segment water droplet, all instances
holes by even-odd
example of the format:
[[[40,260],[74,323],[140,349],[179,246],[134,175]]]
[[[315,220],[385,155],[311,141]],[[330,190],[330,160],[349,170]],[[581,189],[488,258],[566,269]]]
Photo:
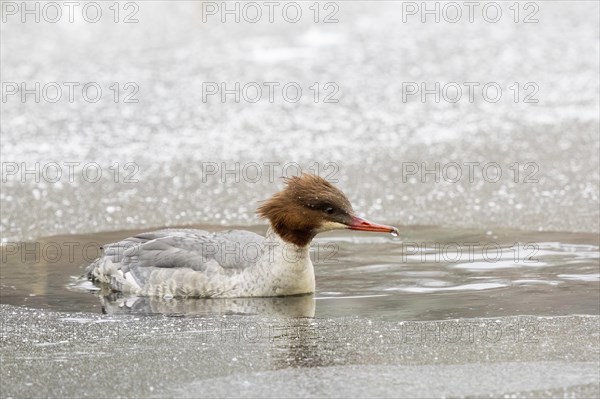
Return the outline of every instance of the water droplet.
[[[399,235],[399,234],[398,230],[394,228],[391,232],[391,235],[395,237],[398,237]]]

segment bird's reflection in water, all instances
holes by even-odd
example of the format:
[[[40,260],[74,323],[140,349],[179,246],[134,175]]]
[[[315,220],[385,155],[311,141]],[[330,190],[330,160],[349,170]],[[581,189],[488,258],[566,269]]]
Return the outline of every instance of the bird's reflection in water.
[[[274,350],[271,351],[271,360],[273,365],[276,369],[326,367],[331,366],[336,364],[336,358],[332,354],[335,348],[339,348],[339,342],[342,339],[336,339],[332,342],[330,337],[332,333],[337,333],[340,325],[333,323],[329,323],[324,320],[320,321],[317,319],[295,319],[285,326],[281,326],[279,333],[272,341]]]
[[[249,315],[295,317],[315,317],[315,299],[312,295],[277,297],[227,298],[173,298],[128,296],[118,293],[112,293],[107,295],[100,295],[104,313],[111,314],[160,314],[173,316],[178,315]]]
[[[320,352],[331,344],[335,346],[336,342],[329,342],[332,336],[336,337],[341,334],[342,325],[328,323],[324,320],[314,319],[316,302],[313,295],[278,297],[232,298],[172,298],[127,296],[120,293],[99,294],[105,314],[133,314],[179,316],[247,315],[266,316],[259,322],[251,322],[245,327],[259,325],[257,337],[255,332],[251,332],[249,338],[242,333],[236,335],[236,331],[249,332],[239,327],[236,321],[231,321],[231,324],[210,324],[211,329],[206,329],[207,337],[223,342],[244,340],[265,339],[271,349],[273,365],[277,370],[292,367],[308,367],[329,366],[334,364],[334,360],[328,353],[323,356]],[[224,327],[230,328],[224,336],[219,335]]]

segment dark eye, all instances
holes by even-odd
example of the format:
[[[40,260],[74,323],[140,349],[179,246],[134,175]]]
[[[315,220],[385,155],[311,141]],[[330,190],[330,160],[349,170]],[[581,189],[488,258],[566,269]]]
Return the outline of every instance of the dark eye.
[[[328,214],[333,214],[334,212],[334,208],[330,207],[328,207],[323,211]]]

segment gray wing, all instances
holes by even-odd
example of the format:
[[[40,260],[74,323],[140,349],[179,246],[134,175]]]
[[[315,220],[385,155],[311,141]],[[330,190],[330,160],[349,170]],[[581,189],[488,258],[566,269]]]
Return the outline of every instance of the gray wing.
[[[210,233],[206,231],[188,229],[184,230],[170,229],[140,234],[103,247],[103,255],[86,268],[86,278],[111,284],[112,289],[122,290],[128,276],[134,286],[142,287],[156,269],[168,269],[185,268],[208,274],[232,274],[244,269],[255,263],[259,256],[264,237],[248,231],[234,230],[224,232]]]

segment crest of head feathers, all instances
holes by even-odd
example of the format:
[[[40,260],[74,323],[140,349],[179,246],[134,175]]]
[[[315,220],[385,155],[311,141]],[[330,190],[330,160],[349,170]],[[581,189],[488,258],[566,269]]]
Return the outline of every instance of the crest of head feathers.
[[[262,203],[256,212],[262,217],[268,219],[276,233],[286,241],[301,246],[309,244],[312,239],[323,227],[327,223],[347,223],[353,213],[353,208],[343,192],[324,179],[314,174],[304,174],[284,179],[286,187]]]

